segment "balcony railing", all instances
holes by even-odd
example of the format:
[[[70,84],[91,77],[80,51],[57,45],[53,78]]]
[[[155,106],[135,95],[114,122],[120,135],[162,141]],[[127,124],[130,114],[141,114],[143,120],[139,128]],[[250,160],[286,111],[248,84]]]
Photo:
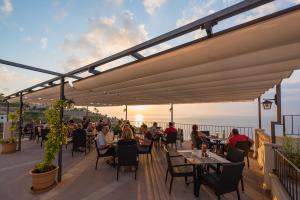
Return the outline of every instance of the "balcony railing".
[[[295,165],[277,149],[274,149],[275,167],[274,171],[277,176],[278,176],[280,181],[290,196],[292,200],[299,200],[300,196],[300,185],[299,181],[300,176],[300,172],[299,168]]]
[[[228,137],[231,131],[231,129],[235,128],[238,129],[241,134],[244,134],[253,139],[253,127],[241,127],[231,126],[211,125],[206,125],[198,124],[198,130],[201,131],[208,131],[212,134],[219,134],[220,136],[224,134],[226,138]],[[178,129],[182,129],[183,130],[183,134],[184,140],[190,140],[190,134],[192,131],[192,124],[175,123],[175,127]],[[153,122],[139,121],[131,121],[131,124],[138,126],[139,126],[144,123],[145,124],[149,127],[153,126]],[[158,127],[160,127],[163,129],[167,128],[168,126],[168,122],[156,122],[158,123]]]
[[[300,135],[300,115],[283,115],[283,134],[286,135]]]

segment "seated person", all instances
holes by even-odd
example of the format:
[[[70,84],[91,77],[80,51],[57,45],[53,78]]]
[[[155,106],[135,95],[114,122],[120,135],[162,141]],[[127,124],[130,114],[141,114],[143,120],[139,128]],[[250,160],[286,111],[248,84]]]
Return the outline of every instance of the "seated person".
[[[116,152],[115,154],[115,150],[114,146],[110,145],[106,142],[105,137],[108,133],[109,131],[109,127],[106,125],[105,124],[102,128],[102,130],[101,131],[99,126],[97,126],[97,135],[96,139],[98,146],[100,154],[106,156],[112,156],[113,158],[113,162],[114,164],[114,159]],[[108,164],[111,164],[111,162],[108,162]]]
[[[169,127],[165,129],[164,133],[167,134],[177,132],[177,130],[174,126],[174,123],[173,122],[169,122]]]
[[[234,147],[236,146],[237,142],[241,142],[248,141],[250,146],[252,146],[253,142],[253,140],[251,140],[248,136],[240,134],[239,133],[238,129],[232,129],[231,133],[226,143],[231,146]]]
[[[142,124],[140,130],[141,134],[143,134],[144,138],[143,145],[150,145],[152,138],[152,134],[149,132],[146,124]]]
[[[109,130],[107,134],[105,135],[105,139],[108,144],[109,144],[113,143],[114,139],[114,133],[113,132]]]
[[[158,140],[162,135],[158,127],[158,126],[157,122],[154,122],[153,125],[149,130],[150,134],[151,132],[152,137],[154,140]]]
[[[131,128],[127,126],[126,128],[126,125],[123,129],[122,133],[121,138],[118,142],[118,145],[124,145],[122,144],[126,145],[137,144],[136,141],[135,139],[134,141],[134,137],[133,132]]]
[[[192,128],[191,136],[192,142],[195,148],[200,149],[203,142],[204,143],[205,143],[209,145],[210,146],[211,146],[209,138],[204,133],[200,131],[198,131],[198,127],[197,125],[193,125]]]
[[[79,125],[74,125],[75,130],[73,131],[72,135],[73,147],[75,151],[80,150],[78,151],[83,151],[86,146],[86,131],[82,128],[82,124],[77,124]]]

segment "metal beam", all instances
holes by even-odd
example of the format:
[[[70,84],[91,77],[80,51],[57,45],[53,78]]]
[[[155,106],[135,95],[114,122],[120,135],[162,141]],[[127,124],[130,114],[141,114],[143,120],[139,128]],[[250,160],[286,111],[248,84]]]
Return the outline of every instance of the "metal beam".
[[[20,96],[20,105],[19,110],[20,108],[19,113],[19,132],[18,139],[19,137],[18,141],[19,139],[18,144],[18,151],[21,151],[21,140],[23,125],[23,94],[21,91]]]
[[[32,90],[38,87],[45,87],[45,85],[49,85],[49,83],[52,83],[52,85],[54,81],[60,80],[60,77],[56,77],[54,78],[53,78],[49,80],[42,82],[38,84],[36,84],[28,88],[24,89],[20,91],[7,96],[6,99],[8,99],[13,96],[17,96],[20,92],[27,92]]]
[[[246,0],[241,2],[219,11],[205,17],[183,26],[166,33],[159,36],[137,45],[115,54],[82,67],[72,71],[66,74],[67,75],[77,74],[86,71],[90,68],[94,68],[107,63],[115,60],[132,54],[156,45],[186,34],[196,30],[208,23],[217,23],[217,22],[231,17],[247,11],[265,4],[275,0]]]
[[[138,60],[140,60],[146,57],[144,57],[144,56],[137,52],[135,52],[130,55],[132,56]]]
[[[102,73],[100,71],[96,70],[94,69],[96,68],[90,68],[89,67],[88,72],[93,74],[97,74]]]
[[[58,172],[58,178],[57,176],[58,182],[61,182],[62,178],[62,145],[61,143],[60,148],[58,155],[58,167],[59,165]],[[60,100],[65,100],[64,89],[64,78],[63,76],[59,79],[61,80],[60,87]],[[63,121],[63,112],[64,114],[63,106],[60,110],[60,122],[62,125]],[[63,141],[63,135],[64,134],[60,133],[60,137]]]
[[[261,110],[261,97],[258,97],[258,119],[259,129],[263,128],[262,127],[262,123]]]
[[[63,76],[63,74],[56,72],[44,69],[43,69],[36,67],[31,66],[18,63],[5,60],[1,59],[0,58],[0,63],[6,65],[12,66],[14,67],[21,68],[29,70],[38,72],[52,75],[59,76]],[[69,75],[69,77],[77,79],[78,79],[82,78],[77,76],[72,75]]]
[[[82,73],[89,70],[118,59],[123,57],[128,56],[140,51],[151,47],[167,41],[183,35],[196,30],[208,24],[215,24],[219,21],[223,20],[247,11],[265,4],[275,0],[246,0],[241,2],[224,9],[205,17],[188,24],[179,28],[173,30],[135,46],[115,54],[105,58],[84,66],[75,70],[69,72],[64,75],[66,76],[70,76],[75,74]],[[21,91],[20,92],[42,86],[50,81],[55,81],[60,79],[58,78],[54,78],[31,87]],[[13,94],[6,97],[8,98],[12,96],[15,96],[16,93]],[[278,12],[277,16],[283,13],[282,12]],[[295,9],[298,9],[297,5]],[[181,48],[183,45],[180,45]],[[173,48],[173,50],[177,47]],[[118,67],[114,68],[117,69]]]
[[[280,123],[281,123],[282,119],[281,118],[282,114],[281,113],[281,84],[277,84],[276,87],[276,95],[277,111],[277,122]]]

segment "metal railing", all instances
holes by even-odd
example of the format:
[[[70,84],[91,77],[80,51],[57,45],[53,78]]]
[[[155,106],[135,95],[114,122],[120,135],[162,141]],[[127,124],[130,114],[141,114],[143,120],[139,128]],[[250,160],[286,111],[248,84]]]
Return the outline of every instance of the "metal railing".
[[[241,127],[231,126],[213,125],[209,125],[197,124],[198,126],[198,130],[201,131],[208,131],[212,134],[224,134],[226,138],[228,137],[232,129],[234,128],[238,129],[241,134],[244,134],[248,136],[249,138],[254,139],[253,136],[253,127]],[[178,129],[182,129],[183,131],[183,136],[184,140],[190,140],[190,133],[192,132],[192,128],[193,124],[187,124],[179,123],[175,123],[175,127]],[[131,121],[130,123],[134,125],[139,127],[143,123],[150,127],[153,125],[153,122],[141,121]],[[158,123],[158,127],[160,127],[163,129],[167,128],[168,126],[168,122],[156,122]]]
[[[298,167],[294,164],[286,157],[283,154],[280,150],[276,149],[274,149],[274,153],[275,167],[274,172],[278,177],[280,181],[290,196],[292,200],[299,200],[300,196],[300,184],[299,180],[300,176],[300,171]]]
[[[283,115],[283,134],[286,135],[300,135],[300,115]]]

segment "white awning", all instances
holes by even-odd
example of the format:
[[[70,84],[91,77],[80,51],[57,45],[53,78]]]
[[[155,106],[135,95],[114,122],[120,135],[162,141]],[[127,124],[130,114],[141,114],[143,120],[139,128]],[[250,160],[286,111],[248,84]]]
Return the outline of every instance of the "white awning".
[[[263,94],[275,85],[280,83],[283,79],[288,78],[295,69],[300,69],[300,11],[296,10],[289,13],[215,36],[160,55],[155,56],[83,79],[73,82],[74,88],[65,83],[65,95],[67,99],[73,99],[77,105],[93,105],[97,106],[120,105],[131,105],[196,103],[215,102],[242,101],[253,100]],[[54,100],[59,98],[60,90],[59,86],[40,90],[25,95],[24,101],[34,103],[50,103]],[[18,101],[17,97],[9,101]]]

